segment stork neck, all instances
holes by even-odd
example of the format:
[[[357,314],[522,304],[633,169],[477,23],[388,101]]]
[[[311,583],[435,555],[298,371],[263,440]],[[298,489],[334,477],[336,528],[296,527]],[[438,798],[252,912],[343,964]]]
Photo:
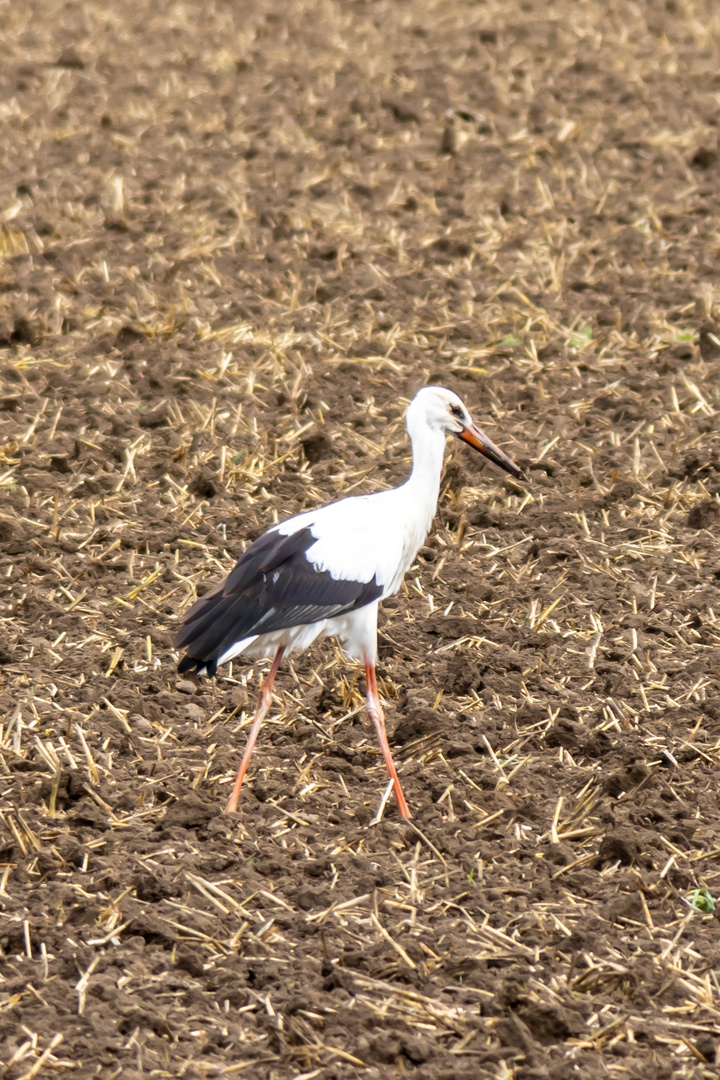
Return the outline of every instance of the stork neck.
[[[426,430],[420,435],[412,437],[413,463],[411,474],[405,486],[417,515],[428,530],[436,510],[439,493],[445,445],[445,433],[434,430]]]

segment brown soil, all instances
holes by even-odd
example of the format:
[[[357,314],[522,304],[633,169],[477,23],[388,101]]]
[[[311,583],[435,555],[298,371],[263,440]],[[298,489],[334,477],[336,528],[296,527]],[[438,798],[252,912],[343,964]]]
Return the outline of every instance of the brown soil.
[[[670,0],[646,5],[617,0],[405,0],[108,4],[32,1],[4,6],[0,178],[0,555],[1,597],[0,1052],[7,1076],[367,1078],[713,1077],[720,1057],[720,934],[716,917],[688,903],[701,886],[720,898],[720,561],[715,537],[720,526],[720,320],[718,99],[720,21],[715,0]],[[178,618],[268,523],[336,496],[398,482],[409,466],[401,415],[408,397],[426,380],[452,386],[531,477],[528,493],[460,446],[450,450],[436,529],[380,625],[381,688],[413,826],[400,821],[391,799],[375,822],[387,780],[354,669],[329,642],[285,666],[235,817],[220,815],[236,770],[262,666],[235,665],[213,683],[177,678],[172,642]]]

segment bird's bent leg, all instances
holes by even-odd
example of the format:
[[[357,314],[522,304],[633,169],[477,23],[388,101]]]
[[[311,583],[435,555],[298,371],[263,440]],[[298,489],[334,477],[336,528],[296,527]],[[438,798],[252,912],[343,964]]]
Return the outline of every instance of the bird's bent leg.
[[[412,817],[406,802],[401,785],[388,743],[384,715],[377,690],[376,673],[374,664],[368,661],[365,664],[368,711],[373,722],[389,775],[393,782],[393,788],[399,812],[402,817],[408,819]]]
[[[239,795],[261,724],[268,710],[272,700],[272,687],[285,650],[283,646],[278,649],[269,672],[260,689],[256,711],[233,790],[224,810],[225,813],[236,812]]]

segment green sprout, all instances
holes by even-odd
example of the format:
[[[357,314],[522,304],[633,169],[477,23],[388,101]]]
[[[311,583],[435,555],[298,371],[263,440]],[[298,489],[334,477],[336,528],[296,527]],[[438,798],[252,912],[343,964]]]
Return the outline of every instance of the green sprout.
[[[707,914],[713,913],[715,909],[715,901],[707,888],[703,887],[694,890],[690,897],[689,902],[690,906],[695,909]]]
[[[593,337],[592,326],[587,325],[578,329],[568,341],[568,348],[575,350],[582,349],[592,341]]]

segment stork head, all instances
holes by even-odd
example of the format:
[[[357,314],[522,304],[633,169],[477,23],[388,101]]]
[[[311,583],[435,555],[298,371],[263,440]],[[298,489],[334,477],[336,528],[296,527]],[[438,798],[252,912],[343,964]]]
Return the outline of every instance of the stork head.
[[[416,395],[407,410],[406,423],[411,437],[422,427],[431,430],[454,435],[468,444],[506,471],[519,480],[527,480],[520,468],[476,426],[467,408],[459,397],[450,390],[435,386],[423,387]]]

